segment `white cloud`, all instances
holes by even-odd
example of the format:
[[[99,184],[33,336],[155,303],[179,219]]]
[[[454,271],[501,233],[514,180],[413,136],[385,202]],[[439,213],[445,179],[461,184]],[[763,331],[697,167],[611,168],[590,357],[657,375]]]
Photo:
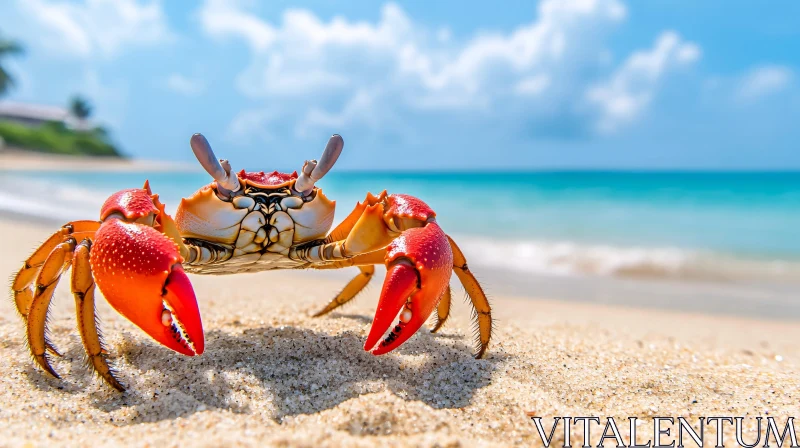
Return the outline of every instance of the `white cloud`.
[[[429,90],[440,91],[455,88],[459,89],[465,94],[475,94],[497,75],[491,71],[498,69],[505,70],[515,75],[525,74],[537,68],[549,70],[558,67],[567,52],[592,36],[594,29],[620,20],[625,17],[625,7],[616,0],[575,0],[571,1],[545,0],[540,3],[538,20],[518,28],[508,35],[498,34],[477,36],[456,53],[442,55],[411,45],[403,45],[399,52],[400,72],[417,76],[422,85]]]
[[[568,50],[578,52],[584,41],[591,41],[594,29],[625,18],[625,7],[617,0],[545,0],[539,5],[539,19],[506,34],[481,35],[462,45],[451,45],[452,37],[447,28],[431,31],[414,24],[400,7],[391,3],[384,6],[379,21],[375,23],[349,21],[342,17],[335,17],[328,23],[323,22],[310,11],[291,9],[284,12],[279,26],[266,22],[244,8],[241,3],[208,0],[200,10],[199,17],[205,33],[217,38],[231,37],[244,39],[254,53],[253,63],[239,78],[239,87],[247,96],[300,95],[327,90],[355,92],[369,82],[398,82],[417,91],[421,104],[451,104],[450,98],[457,94],[465,102],[467,96],[480,101],[479,91],[490,86],[497,72],[518,76],[559,59]],[[431,94],[440,94],[444,101],[431,101]]]
[[[378,92],[372,92],[361,89],[353,97],[349,99],[340,112],[336,113],[331,113],[315,107],[308,111],[305,118],[296,128],[296,133],[300,136],[307,136],[310,129],[325,128],[342,128],[356,120],[369,126],[374,127],[378,125],[379,119],[376,115],[371,113],[376,100],[379,96]]]
[[[786,67],[775,65],[771,65],[754,68],[750,73],[743,77],[739,85],[737,95],[740,100],[751,100],[780,92],[789,86],[793,78],[793,74],[792,70]]]
[[[187,77],[178,73],[173,73],[167,77],[165,84],[168,89],[185,96],[196,96],[204,93],[206,89],[206,85],[204,81]]]
[[[207,0],[199,12],[199,17],[202,27],[209,35],[219,38],[234,36],[245,39],[250,46],[257,50],[264,50],[272,44],[277,36],[273,27],[255,16],[245,12],[241,8],[241,2],[236,0]]]
[[[172,40],[172,35],[168,29],[163,11],[159,2],[155,1],[141,4],[135,0],[85,0],[77,2],[70,2],[51,0],[18,0],[17,5],[35,25],[25,27],[29,33],[28,40],[40,43],[57,53],[83,57],[99,55],[111,58],[121,52],[125,46],[151,46]]]
[[[661,80],[669,70],[690,64],[700,58],[700,48],[693,43],[683,41],[676,32],[666,31],[659,36],[652,49],[633,53],[615,72],[608,81],[590,87],[585,94],[588,101],[600,109],[600,115],[597,124],[598,129],[603,132],[611,132],[628,123],[641,114],[650,103],[657,92]]]
[[[620,0],[541,0],[534,20],[507,32],[482,32],[464,40],[456,39],[446,27],[428,28],[412,20],[398,4],[384,4],[377,22],[355,21],[340,16],[324,21],[308,10],[287,9],[275,24],[263,19],[240,1],[207,0],[197,13],[204,32],[216,39],[241,39],[251,50],[253,58],[237,79],[237,89],[252,100],[283,101],[290,107],[282,113],[293,118],[297,135],[305,135],[312,127],[343,127],[357,123],[378,130],[382,116],[424,113],[463,113],[477,110],[490,114],[512,102],[519,114],[549,125],[552,113],[586,123],[565,128],[578,129],[593,126],[598,116],[600,130],[611,131],[640,115],[649,105],[663,77],[672,67],[689,65],[700,57],[700,48],[695,44],[684,42],[673,32],[662,33],[651,50],[634,53],[604,81],[596,74],[608,72],[612,58],[604,36],[627,17],[627,10]],[[589,117],[577,111],[589,101],[595,114]]]

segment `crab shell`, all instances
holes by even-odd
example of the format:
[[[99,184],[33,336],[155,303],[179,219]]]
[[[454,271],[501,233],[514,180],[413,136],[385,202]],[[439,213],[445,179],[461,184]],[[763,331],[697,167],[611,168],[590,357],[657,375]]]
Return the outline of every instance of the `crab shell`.
[[[200,240],[235,249],[234,254],[238,256],[268,251],[274,254],[288,255],[290,248],[298,244],[325,238],[333,223],[336,202],[328,199],[319,188],[315,188],[313,193],[305,197],[285,193],[291,191],[298,176],[296,172],[289,174],[274,172],[270,173],[241,171],[238,175],[244,193],[229,200],[222,199],[217,193],[215,183],[204,186],[191,196],[182,200],[175,215],[175,222],[181,237]],[[272,208],[265,210],[261,203],[255,200],[253,194],[269,194],[281,192],[285,197]]]

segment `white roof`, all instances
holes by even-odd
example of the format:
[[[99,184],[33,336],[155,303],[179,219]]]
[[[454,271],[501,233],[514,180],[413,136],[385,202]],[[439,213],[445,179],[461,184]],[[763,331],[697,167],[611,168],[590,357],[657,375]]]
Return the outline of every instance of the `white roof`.
[[[71,116],[70,112],[65,108],[53,106],[10,102],[0,102],[0,116],[10,116],[22,118],[35,119],[45,121],[62,121],[69,120]]]

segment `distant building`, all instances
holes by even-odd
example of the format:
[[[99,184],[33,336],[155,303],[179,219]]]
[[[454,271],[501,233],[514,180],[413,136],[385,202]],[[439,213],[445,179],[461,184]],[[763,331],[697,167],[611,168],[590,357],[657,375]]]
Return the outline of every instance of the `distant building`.
[[[0,102],[0,121],[9,121],[32,127],[41,125],[48,122],[59,122],[70,128],[80,127],[85,127],[86,125],[72,115],[68,109],[61,107],[42,105],[8,102]]]

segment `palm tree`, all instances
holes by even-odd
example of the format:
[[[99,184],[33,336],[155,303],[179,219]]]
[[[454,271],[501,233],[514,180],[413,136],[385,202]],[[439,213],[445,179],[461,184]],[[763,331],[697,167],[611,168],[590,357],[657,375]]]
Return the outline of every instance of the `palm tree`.
[[[15,55],[19,55],[24,52],[23,47],[18,42],[0,38],[0,63],[4,57]],[[0,97],[7,93],[14,84],[14,80],[10,74],[0,64]]]
[[[86,120],[91,115],[92,111],[92,107],[90,103],[84,98],[78,95],[72,97],[69,108],[72,114],[77,118],[81,120]]]
[[[79,95],[76,95],[71,98],[69,106],[71,113],[78,121],[77,127],[81,130],[88,130],[87,120],[92,112],[92,106],[87,100]]]

